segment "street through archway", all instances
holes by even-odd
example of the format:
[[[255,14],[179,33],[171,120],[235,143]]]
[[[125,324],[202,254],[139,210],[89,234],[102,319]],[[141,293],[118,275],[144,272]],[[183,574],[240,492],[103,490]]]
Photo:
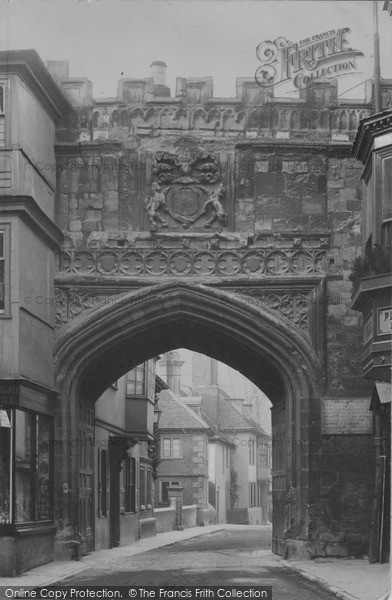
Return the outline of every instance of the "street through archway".
[[[272,597],[276,600],[332,600],[335,596],[325,591],[315,584],[307,581],[284,566],[280,560],[271,553],[271,528],[267,526],[252,526],[244,527],[232,525],[218,532],[200,536],[152,551],[139,554],[112,562],[106,558],[105,564],[100,564],[76,576],[63,581],[61,586],[70,586],[81,585],[87,587],[92,585],[157,586],[247,586],[251,587],[264,586],[272,586]]]

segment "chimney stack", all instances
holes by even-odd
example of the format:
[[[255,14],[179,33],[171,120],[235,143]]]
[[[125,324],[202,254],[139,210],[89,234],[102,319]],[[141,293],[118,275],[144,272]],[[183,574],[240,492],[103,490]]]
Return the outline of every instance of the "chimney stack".
[[[155,96],[162,97],[170,97],[170,90],[168,86],[166,86],[166,70],[167,66],[164,61],[153,61],[150,66],[150,74],[154,81]]]
[[[165,357],[161,361],[162,366],[166,369],[166,381],[169,387],[176,395],[180,395],[181,383],[181,368],[184,363],[181,359],[179,352],[175,351],[170,351],[163,356]]]
[[[154,85],[159,85],[166,86],[166,70],[167,66],[164,61],[153,61],[150,66],[150,73],[154,80]]]

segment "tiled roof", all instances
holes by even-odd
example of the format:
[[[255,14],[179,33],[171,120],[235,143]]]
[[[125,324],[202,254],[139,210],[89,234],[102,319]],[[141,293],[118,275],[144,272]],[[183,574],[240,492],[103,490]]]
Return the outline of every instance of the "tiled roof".
[[[162,411],[159,426],[159,430],[170,429],[193,429],[205,430],[209,429],[208,424],[202,419],[178,397],[174,393],[167,389],[160,392],[158,405],[160,410]]]
[[[255,420],[246,418],[228,401],[222,399],[220,402],[219,409],[220,421],[218,425],[219,429],[226,431],[232,429],[253,429],[256,435],[270,437],[260,426]]]
[[[219,420],[218,427],[223,430],[232,429],[248,429],[253,427],[240,413],[227,401],[225,399],[221,399],[219,405]]]

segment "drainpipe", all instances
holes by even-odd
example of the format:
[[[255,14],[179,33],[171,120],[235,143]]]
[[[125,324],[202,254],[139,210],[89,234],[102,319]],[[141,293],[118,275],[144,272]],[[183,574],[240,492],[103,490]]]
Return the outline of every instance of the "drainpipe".
[[[378,27],[378,4],[377,0],[373,0],[373,11],[374,33],[374,62],[375,100],[375,113],[379,113],[381,110],[381,82],[380,59],[380,43]]]
[[[375,433],[374,441],[375,449],[375,453],[376,463],[378,459],[383,453],[383,438],[381,434],[381,415],[379,412],[375,412],[374,419],[375,419],[374,423]]]

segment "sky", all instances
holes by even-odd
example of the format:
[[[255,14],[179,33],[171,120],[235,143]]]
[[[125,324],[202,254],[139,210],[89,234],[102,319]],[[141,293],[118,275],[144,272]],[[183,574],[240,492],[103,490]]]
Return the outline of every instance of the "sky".
[[[93,93],[96,98],[116,96],[117,81],[123,77],[148,77],[151,61],[164,60],[167,64],[167,82],[174,96],[176,77],[214,77],[214,97],[235,97],[235,77],[252,77],[260,64],[256,56],[256,48],[263,40],[273,40],[282,36],[294,42],[327,30],[349,27],[348,39],[352,47],[363,52],[366,57],[358,59],[358,71],[356,75],[340,77],[339,93],[348,98],[361,98],[364,94],[363,81],[371,77],[373,70],[373,2],[369,0],[177,0],[0,0],[0,50],[35,48],[43,60],[69,60],[71,77],[88,77],[93,83]],[[379,0],[379,22],[381,46],[381,73],[384,78],[392,78],[392,20],[382,8],[383,2]],[[295,95],[291,88],[275,91],[275,95]]]

